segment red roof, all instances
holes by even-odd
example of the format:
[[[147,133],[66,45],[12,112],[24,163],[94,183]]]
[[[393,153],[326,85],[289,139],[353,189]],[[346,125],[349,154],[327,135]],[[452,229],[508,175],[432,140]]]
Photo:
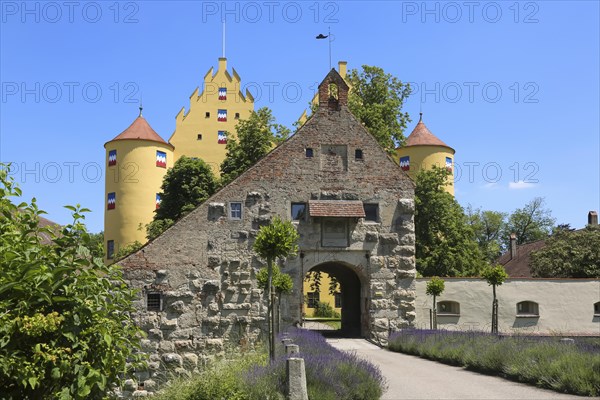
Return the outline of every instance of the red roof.
[[[170,145],[155,132],[142,115],[139,115],[128,128],[118,135],[110,141],[131,139],[140,140],[144,140],[153,141],[165,144]]]
[[[523,277],[532,277],[530,266],[531,252],[539,250],[545,246],[545,239],[532,242],[523,244],[517,246],[517,253],[516,257],[512,258],[510,249],[503,254],[497,259],[497,263],[503,265],[510,278]]]
[[[428,129],[421,118],[418,123],[412,132],[408,137],[405,143],[404,147],[422,145],[439,146],[449,147],[452,151],[453,149],[438,138]]]
[[[349,217],[364,218],[365,214],[363,204],[361,201],[327,200],[309,200],[309,215],[312,217]]]

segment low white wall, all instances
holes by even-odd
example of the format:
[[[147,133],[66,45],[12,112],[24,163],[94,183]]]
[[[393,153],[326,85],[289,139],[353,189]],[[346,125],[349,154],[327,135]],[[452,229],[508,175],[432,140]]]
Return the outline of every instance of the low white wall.
[[[496,289],[499,305],[499,331],[504,333],[519,332],[535,334],[571,334],[600,336],[600,316],[594,316],[594,303],[600,302],[600,280],[580,279],[510,279]],[[471,329],[489,331],[491,327],[492,287],[480,278],[445,278],[445,291],[436,301],[455,301],[460,303],[460,316],[438,316],[438,328],[461,330]],[[429,311],[432,306],[432,297],[426,294],[426,285],[430,278],[418,278],[416,284],[416,328],[429,329]],[[539,317],[517,317],[517,302],[532,301],[539,304]]]

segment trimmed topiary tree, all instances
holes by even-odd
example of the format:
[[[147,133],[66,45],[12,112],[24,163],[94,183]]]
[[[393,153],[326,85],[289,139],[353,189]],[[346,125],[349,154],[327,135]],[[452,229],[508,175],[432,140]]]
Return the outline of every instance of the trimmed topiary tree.
[[[432,279],[427,283],[426,288],[426,294],[433,296],[432,312],[430,322],[430,329],[437,329],[437,316],[436,301],[436,297],[441,295],[445,289],[445,285],[444,280],[438,277],[432,277]]]
[[[492,325],[491,332],[497,335],[498,331],[498,302],[496,294],[496,286],[502,285],[508,276],[503,266],[499,265],[487,267],[482,274],[482,278],[486,280],[488,284],[493,287],[493,293],[492,316]]]

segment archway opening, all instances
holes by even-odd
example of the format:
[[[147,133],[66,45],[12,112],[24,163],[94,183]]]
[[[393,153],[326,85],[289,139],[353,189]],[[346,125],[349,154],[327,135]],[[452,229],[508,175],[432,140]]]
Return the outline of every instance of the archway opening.
[[[349,267],[339,263],[326,263],[314,267],[305,275],[303,293],[304,297],[303,312],[304,328],[316,330],[327,336],[340,337],[361,337],[362,314],[361,303],[361,281],[357,274]]]

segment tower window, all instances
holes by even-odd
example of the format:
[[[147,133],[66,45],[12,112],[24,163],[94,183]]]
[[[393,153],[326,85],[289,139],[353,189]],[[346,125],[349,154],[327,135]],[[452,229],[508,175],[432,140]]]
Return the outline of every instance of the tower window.
[[[410,156],[400,157],[399,164],[400,166],[403,171],[409,171],[410,169]]]
[[[312,158],[314,156],[314,152],[312,148],[306,148],[305,151],[305,156],[308,158]]]
[[[221,100],[227,100],[227,88],[223,87],[218,89],[218,99]]]
[[[116,208],[116,193],[114,192],[110,192],[112,193],[108,193],[107,198],[107,210],[111,210]]]
[[[205,112],[205,118],[210,118],[210,112]]]
[[[166,152],[158,151],[156,153],[156,165],[157,167],[166,168],[167,164],[167,156]]]
[[[239,119],[240,117],[240,113],[235,113],[235,119]]]
[[[217,116],[217,120],[220,122],[226,122],[227,120],[227,110],[225,109],[219,109],[218,112]]]
[[[155,209],[159,209],[160,207],[161,201],[162,201],[160,193],[157,193],[155,199]]]
[[[115,166],[117,163],[117,150],[111,150],[109,151],[108,162],[108,166]]]
[[[107,253],[106,255],[107,259],[113,259],[114,257],[115,252],[114,251],[114,240],[108,240],[107,243]]]
[[[202,134],[197,134],[197,140],[202,140]]]
[[[355,152],[355,159],[358,160],[363,160],[363,153],[362,149],[356,149]]]
[[[150,311],[161,311],[162,307],[162,298],[161,293],[153,292],[149,292],[151,293],[147,293],[147,298],[146,296],[147,304],[147,310]]]

